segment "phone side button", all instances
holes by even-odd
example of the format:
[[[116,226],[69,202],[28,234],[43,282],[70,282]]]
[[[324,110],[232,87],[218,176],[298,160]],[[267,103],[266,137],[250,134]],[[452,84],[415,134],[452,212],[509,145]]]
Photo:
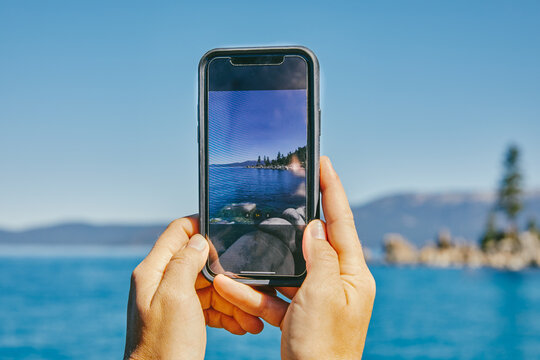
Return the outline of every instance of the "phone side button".
[[[321,130],[321,110],[319,107],[318,114],[318,118],[319,132],[319,136],[320,136],[322,128]]]

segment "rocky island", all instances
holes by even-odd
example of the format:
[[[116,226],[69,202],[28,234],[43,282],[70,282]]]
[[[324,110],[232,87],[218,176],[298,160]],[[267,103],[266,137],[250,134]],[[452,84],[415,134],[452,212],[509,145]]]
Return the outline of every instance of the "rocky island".
[[[477,245],[454,239],[447,230],[440,232],[434,244],[430,244],[418,249],[399,234],[387,234],[383,244],[386,262],[393,264],[421,264],[438,267],[459,266],[479,267],[484,266],[515,271],[530,267],[540,267],[540,231],[537,226],[534,218],[530,218],[525,231],[519,231],[518,216],[524,207],[523,198],[524,189],[522,183],[523,176],[521,172],[520,161],[520,151],[516,145],[510,145],[506,152],[503,161],[503,173],[497,193],[497,199],[488,215],[484,233]],[[504,226],[498,227],[496,223],[497,215],[504,220]]]
[[[463,240],[452,238],[449,232],[444,231],[439,234],[435,243],[418,248],[399,234],[388,234],[384,241],[384,246],[385,261],[390,264],[402,264],[413,265],[417,264],[435,267],[488,267],[516,271],[531,267],[540,267],[540,235],[534,231],[525,231],[515,235],[508,234],[497,241],[492,242],[482,247],[468,243]]]

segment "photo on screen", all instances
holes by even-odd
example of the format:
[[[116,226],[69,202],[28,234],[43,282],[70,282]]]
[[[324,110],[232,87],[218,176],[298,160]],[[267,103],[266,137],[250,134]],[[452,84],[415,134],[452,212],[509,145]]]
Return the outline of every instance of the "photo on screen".
[[[211,268],[215,273],[228,272],[238,273],[288,275],[304,272],[305,264],[302,256],[301,239],[306,223],[306,190],[307,98],[306,89],[277,90],[208,91],[208,136],[209,238],[219,257],[219,261],[211,262]]]

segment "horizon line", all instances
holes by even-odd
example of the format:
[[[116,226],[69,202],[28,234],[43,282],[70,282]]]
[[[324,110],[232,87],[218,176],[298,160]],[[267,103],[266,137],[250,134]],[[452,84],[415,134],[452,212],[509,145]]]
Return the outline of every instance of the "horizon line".
[[[165,226],[180,216],[161,220],[157,219],[133,220],[120,219],[116,220],[77,219],[52,220],[48,222],[37,222],[19,226],[12,226],[5,224],[0,224],[0,232],[6,232],[15,233],[62,226],[69,225],[75,225],[95,227],[134,227]],[[351,208],[361,207],[387,198],[402,196],[418,196],[422,197],[449,196],[474,197],[484,202],[494,202],[497,190],[449,190],[420,192],[411,190],[402,190],[371,197],[366,200],[362,201],[351,202]],[[533,197],[540,196],[540,187],[524,191],[524,195],[528,197]],[[187,214],[183,216],[196,215],[194,214]]]

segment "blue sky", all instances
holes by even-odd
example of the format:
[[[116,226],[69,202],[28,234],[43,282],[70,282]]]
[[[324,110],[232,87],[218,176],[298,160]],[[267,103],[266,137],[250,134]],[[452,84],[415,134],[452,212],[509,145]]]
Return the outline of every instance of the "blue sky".
[[[307,103],[306,90],[259,90],[255,91],[211,91],[208,97],[209,119],[209,164],[224,164],[247,161],[267,157],[274,160],[279,152],[286,154],[306,145],[307,141],[306,135]]]
[[[540,1],[482,1],[272,2],[156,2],[64,1],[1,1],[0,12],[0,228],[16,228],[76,220],[100,223],[139,223],[162,222],[197,211],[196,70],[200,56],[207,50],[218,46],[304,44],[318,54],[322,73],[322,152],[332,158],[353,204],[387,194],[404,191],[491,190],[498,182],[503,150],[512,141],[521,146],[527,187],[540,188]]]

